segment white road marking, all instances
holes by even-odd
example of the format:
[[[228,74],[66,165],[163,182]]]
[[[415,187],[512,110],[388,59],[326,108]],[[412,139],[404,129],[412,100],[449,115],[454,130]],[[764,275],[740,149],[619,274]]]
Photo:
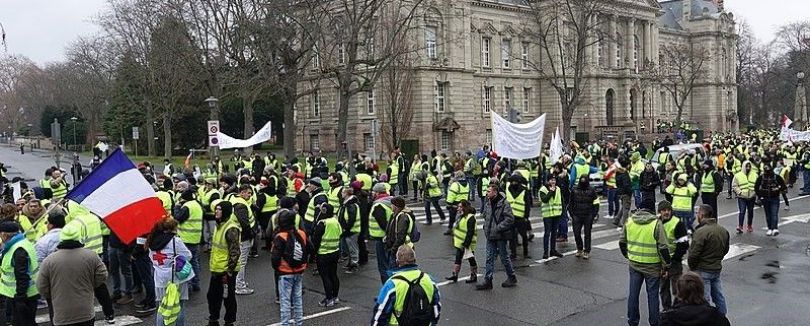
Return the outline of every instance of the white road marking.
[[[738,256],[744,255],[745,254],[756,250],[760,248],[759,246],[741,243],[731,244],[728,253],[724,256],[723,261],[728,260]]]
[[[559,259],[558,257],[554,256],[548,258],[535,261],[535,264],[530,264],[529,267],[533,267],[554,260]],[[578,251],[572,250],[561,254],[564,256],[569,256],[574,254]]]
[[[619,244],[618,240],[614,240],[616,241],[612,241],[598,245],[592,247],[594,248],[597,248],[605,250],[614,250],[619,249]]]
[[[35,319],[36,324],[48,323],[50,322],[50,318],[48,313],[47,312],[47,308],[43,309],[46,311],[44,314],[38,314]],[[98,313],[102,311],[102,307],[99,305],[95,305],[94,308],[94,312]]]
[[[454,283],[453,282],[448,280],[449,281],[445,281],[435,284],[439,287],[444,286],[450,284]],[[471,276],[467,276],[465,277],[459,277],[458,280],[459,282],[468,280],[470,277]],[[478,277],[483,277],[483,274],[477,274]]]
[[[143,322],[142,320],[136,317],[127,315],[122,315],[124,316],[116,316],[115,319],[115,323],[114,325],[118,326],[133,325],[138,324]],[[97,320],[94,324],[94,326],[104,326],[109,325],[103,320]]]
[[[349,310],[352,308],[350,307],[342,307],[341,308],[333,309],[302,317],[304,318],[301,319],[306,320],[316,318],[345,311]],[[281,325],[280,321],[279,323],[275,323],[266,326],[279,326]]]
[[[806,224],[810,222],[810,213],[806,213],[808,214],[801,214],[793,216],[785,217],[782,219],[783,221],[778,223],[778,226],[781,226],[789,224],[796,222],[801,222]]]

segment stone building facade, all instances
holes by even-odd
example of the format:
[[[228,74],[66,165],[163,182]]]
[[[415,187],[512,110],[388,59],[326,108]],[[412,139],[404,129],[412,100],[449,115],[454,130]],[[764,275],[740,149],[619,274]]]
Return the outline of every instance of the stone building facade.
[[[403,146],[419,152],[434,150],[446,152],[473,150],[491,141],[490,110],[507,117],[509,107],[519,112],[521,121],[528,121],[547,113],[547,131],[560,124],[561,106],[555,89],[526,63],[540,58],[542,49],[525,38],[521,31],[531,13],[523,0],[483,0],[430,1],[419,17],[420,30],[414,38],[423,45],[414,78],[412,101],[413,118]],[[728,130],[736,128],[735,46],[736,39],[733,15],[724,11],[721,0],[615,0],[616,10],[599,18],[601,32],[616,35],[588,48],[583,99],[572,120],[572,133],[587,134],[593,139],[609,135],[619,136],[651,131],[658,120],[675,121],[677,112],[671,96],[644,70],[658,65],[662,59],[659,55],[662,46],[678,44],[696,46],[707,49],[710,54],[705,77],[699,80],[685,107],[682,119],[708,130]],[[332,152],[337,149],[337,117],[338,89],[333,87],[319,87],[317,92],[300,100],[296,106],[298,149]],[[385,150],[384,137],[380,132],[386,129],[381,115],[385,101],[384,82],[379,82],[373,92],[360,93],[351,99],[349,118],[349,144],[354,152],[379,153]]]

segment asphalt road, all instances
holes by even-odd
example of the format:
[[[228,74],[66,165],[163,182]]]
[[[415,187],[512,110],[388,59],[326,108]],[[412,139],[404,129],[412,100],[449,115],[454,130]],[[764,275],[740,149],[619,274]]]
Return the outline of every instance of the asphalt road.
[[[442,299],[442,325],[626,325],[628,265],[617,248],[618,232],[602,217],[594,227],[593,251],[590,260],[577,259],[572,254],[575,249],[572,233],[569,243],[561,245],[559,251],[568,254],[565,258],[542,261],[542,223],[536,208],[530,219],[538,236],[530,246],[531,259],[516,260],[518,283],[517,288],[505,289],[498,286],[506,277],[498,262],[494,290],[486,292],[473,291],[473,286],[464,283],[448,284],[443,279],[451,270],[453,253],[451,237],[442,235],[446,225],[421,226],[422,239],[417,245],[417,258],[419,265],[439,282]],[[810,206],[806,197],[795,198],[799,191],[795,188],[788,193],[792,199],[791,211],[780,209],[780,236],[767,238],[764,233],[764,215],[761,207],[755,210],[755,233],[738,235],[734,234],[738,209],[735,200],[719,199],[720,223],[732,233],[732,247],[724,262],[722,279],[732,325],[809,325],[810,315],[803,312],[810,300],[808,293],[810,262],[808,255],[810,251]],[[359,325],[368,323],[380,283],[373,256],[370,263],[354,275],[341,274],[340,305],[329,308],[317,307],[323,292],[320,277],[305,273],[304,314],[308,325]],[[248,282],[257,290],[254,295],[238,297],[238,324],[264,326],[279,322],[278,306],[274,304],[273,275],[268,253],[262,252],[259,258],[250,260],[247,267]],[[7,147],[0,147],[0,160],[11,166],[12,173],[37,176],[49,165],[44,156],[21,156]],[[194,294],[186,305],[187,325],[204,325],[208,314],[205,295],[209,275],[203,272],[203,292]],[[154,325],[153,317],[136,318],[130,307],[119,307],[120,325]],[[481,238],[476,256],[483,274],[485,253]],[[643,292],[641,301],[642,325],[646,324],[646,300]],[[423,219],[424,213],[420,204],[411,204],[419,220]],[[463,265],[461,275],[466,275],[467,267]],[[600,216],[607,210],[603,204]],[[207,257],[202,258],[207,267]]]

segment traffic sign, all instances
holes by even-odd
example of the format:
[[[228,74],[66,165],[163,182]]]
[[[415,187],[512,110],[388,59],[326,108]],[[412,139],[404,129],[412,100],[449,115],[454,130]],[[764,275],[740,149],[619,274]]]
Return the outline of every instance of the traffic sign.
[[[139,127],[132,127],[132,139],[134,140],[138,140],[139,138]]]
[[[215,135],[209,135],[209,146],[218,146],[219,144],[219,140],[217,136]]]
[[[220,130],[220,125],[218,120],[209,120],[207,123],[208,136],[215,136]]]

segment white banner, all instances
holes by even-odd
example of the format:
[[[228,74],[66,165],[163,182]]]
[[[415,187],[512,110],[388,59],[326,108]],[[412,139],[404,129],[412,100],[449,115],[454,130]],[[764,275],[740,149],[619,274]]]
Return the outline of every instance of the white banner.
[[[786,127],[782,127],[780,134],[780,140],[785,141],[795,142],[804,141],[810,141],[810,131],[799,131]]]
[[[564,152],[564,147],[562,143],[561,137],[560,135],[559,126],[558,126],[552,139],[550,145],[549,154],[549,158],[552,164],[556,164],[561,158]]]
[[[546,114],[541,115],[540,117],[528,123],[522,124],[511,123],[494,112],[491,112],[492,128],[492,148],[499,156],[514,159],[527,159],[539,157],[541,153]]]
[[[260,130],[256,132],[253,136],[246,140],[240,139],[236,139],[220,132],[216,133],[219,143],[219,149],[239,148],[243,148],[250,147],[255,145],[269,140],[272,138],[271,127],[271,123],[269,120]]]

